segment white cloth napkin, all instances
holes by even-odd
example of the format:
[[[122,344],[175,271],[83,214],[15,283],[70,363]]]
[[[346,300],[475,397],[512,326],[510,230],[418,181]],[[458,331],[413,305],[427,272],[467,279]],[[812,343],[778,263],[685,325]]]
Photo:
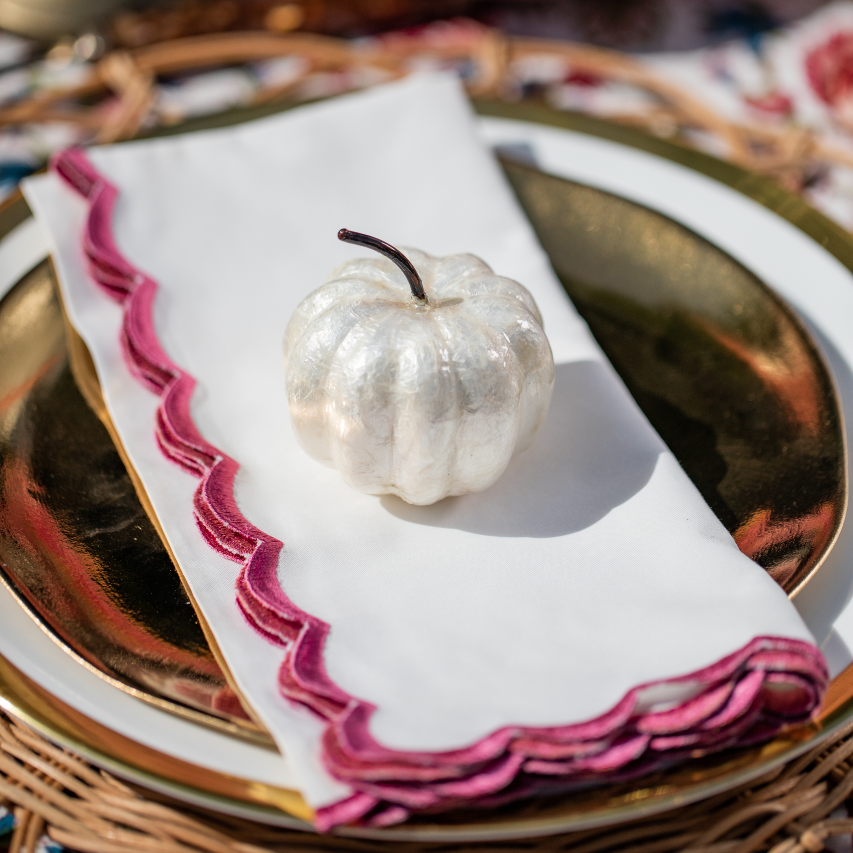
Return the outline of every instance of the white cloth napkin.
[[[92,149],[89,159],[120,191],[112,225],[124,257],[158,281],[154,318],[160,342],[172,360],[198,380],[191,409],[200,434],[238,462],[236,502],[250,523],[284,542],[277,578],[294,604],[332,626],[323,651],[327,673],[342,690],[376,707],[368,726],[374,739],[389,749],[432,752],[464,748],[505,727],[566,725],[603,715],[635,686],[691,674],[740,650],[758,636],[813,640],[787,597],[760,567],[744,557],[631,399],[568,300],[493,159],[477,139],[471,112],[458,83],[443,75],[426,75],[229,129]],[[282,333],[295,306],[342,261],[367,254],[335,240],[341,226],[440,255],[471,251],[499,273],[526,284],[539,305],[558,367],[552,408],[540,435],[490,490],[421,508],[357,493],[299,449],[288,419],[281,356]],[[298,772],[305,798],[317,808],[341,801],[353,788],[330,775],[321,739],[326,724],[308,711],[283,699],[276,684],[284,652],[249,626],[234,601],[239,566],[208,547],[192,516],[192,495],[199,481],[162,456],[153,432],[157,397],[133,378],[119,348],[122,309],[91,281],[80,249],[87,205],[53,173],[26,182],[26,197],[51,239],[64,298],[72,321],[92,352],[111,416],[141,477],[175,554],[239,686]],[[689,682],[646,698],[671,705],[696,692]]]

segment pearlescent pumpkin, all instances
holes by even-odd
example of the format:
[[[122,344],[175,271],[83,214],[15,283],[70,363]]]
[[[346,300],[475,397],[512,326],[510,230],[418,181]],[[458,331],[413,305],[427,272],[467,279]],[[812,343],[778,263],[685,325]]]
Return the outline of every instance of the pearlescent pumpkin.
[[[519,283],[496,275],[481,259],[468,254],[437,258],[416,250],[405,250],[421,281],[426,299],[416,299],[399,262],[382,258],[353,260],[336,269],[329,281],[300,303],[287,327],[284,348],[289,411],[298,442],[311,457],[338,469],[349,486],[370,494],[395,494],[411,504],[428,505],[448,496],[483,490],[500,478],[514,452],[527,448],[547,414],[554,383],[553,358],[537,307],[530,293]]]

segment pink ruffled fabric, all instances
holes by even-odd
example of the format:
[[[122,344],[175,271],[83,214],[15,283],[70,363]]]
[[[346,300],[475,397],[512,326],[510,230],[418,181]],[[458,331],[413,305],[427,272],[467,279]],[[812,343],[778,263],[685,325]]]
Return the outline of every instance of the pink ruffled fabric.
[[[130,372],[160,398],[155,425],[157,441],[164,454],[201,480],[194,496],[194,512],[200,531],[213,549],[242,565],[235,598],[249,622],[266,638],[284,649],[278,684],[283,696],[310,709],[327,723],[322,743],[323,759],[328,772],[351,787],[355,794],[317,812],[316,825],[322,830],[353,821],[378,826],[396,823],[417,812],[437,812],[462,806],[492,806],[520,797],[629,778],[708,752],[765,739],[786,728],[808,722],[816,713],[828,682],[826,666],[820,651],[806,642],[763,636],[714,665],[666,683],[693,685],[695,696],[675,707],[652,712],[643,707],[644,684],[632,690],[608,712],[593,720],[566,726],[504,728],[465,748],[437,753],[397,751],[385,748],[370,735],[369,725],[374,706],[344,692],[327,676],[322,649],[330,626],[295,606],[281,589],[276,572],[282,543],[253,526],[239,511],[232,490],[238,464],[206,441],[193,424],[190,405],[195,380],[171,361],[159,344],[151,314],[157,283],[123,258],[112,236],[112,213],[118,191],[96,171],[81,149],[69,149],[56,156],[52,168],[88,202],[89,210],[82,243],[94,281],[124,307],[122,346]]]

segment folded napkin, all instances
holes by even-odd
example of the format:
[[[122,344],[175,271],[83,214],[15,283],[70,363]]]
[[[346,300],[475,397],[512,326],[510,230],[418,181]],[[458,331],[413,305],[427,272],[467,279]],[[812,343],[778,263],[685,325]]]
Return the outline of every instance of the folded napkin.
[[[69,317],[92,352],[110,415],[140,476],[187,582],[239,686],[296,770],[320,828],[357,820],[380,825],[402,820],[412,812],[486,803],[599,778],[619,778],[711,749],[754,740],[811,717],[826,686],[826,669],[811,636],[780,587],[740,552],[634,403],[566,297],[493,159],[476,138],[473,117],[458,83],[443,75],[426,75],[229,129],[61,154],[52,174],[28,181],[25,195],[50,237]],[[294,307],[342,262],[367,253],[335,239],[343,226],[439,255],[472,252],[499,274],[525,283],[539,304],[558,368],[552,407],[541,433],[492,488],[422,508],[358,493],[299,449],[289,424],[281,354],[283,332]]]

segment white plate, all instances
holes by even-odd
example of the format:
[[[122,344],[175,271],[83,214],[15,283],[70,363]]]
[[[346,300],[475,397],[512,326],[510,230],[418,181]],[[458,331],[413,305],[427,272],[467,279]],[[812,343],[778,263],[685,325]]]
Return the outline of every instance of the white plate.
[[[480,118],[482,137],[491,145],[524,146],[544,171],[604,189],[651,207],[683,223],[730,253],[790,302],[811,327],[835,376],[848,426],[853,423],[853,275],[834,256],[786,220],[724,184],[658,156],[582,133],[513,120]],[[0,583],[0,653],[34,681],[73,708],[109,728],[150,747],[205,768],[286,788],[296,787],[286,760],[273,752],[179,718],[136,699],[106,682],[67,654],[20,606]],[[819,642],[823,642],[834,675],[853,661],[853,607],[845,607],[853,591],[853,524],[846,522],[836,546],[816,576],[795,601]],[[0,296],[46,256],[45,243],[31,219],[10,233],[0,245]],[[192,799],[204,805],[260,818],[258,811],[202,794]],[[185,789],[136,779],[180,798],[189,799]],[[280,825],[306,828],[306,824],[281,814]],[[125,767],[111,767],[119,775],[128,775]]]

